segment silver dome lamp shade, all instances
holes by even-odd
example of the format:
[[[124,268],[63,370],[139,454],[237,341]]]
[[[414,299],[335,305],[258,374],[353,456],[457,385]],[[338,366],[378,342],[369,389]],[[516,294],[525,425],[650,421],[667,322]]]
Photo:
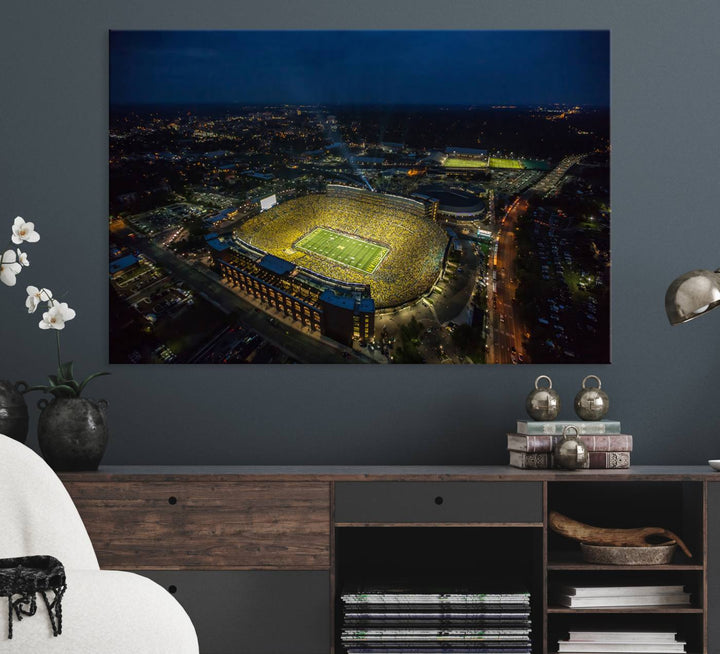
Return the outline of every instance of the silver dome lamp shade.
[[[666,292],[665,305],[667,316],[672,326],[687,322],[711,310],[720,304],[720,270],[714,272],[706,270],[694,270],[680,276],[671,283]]]

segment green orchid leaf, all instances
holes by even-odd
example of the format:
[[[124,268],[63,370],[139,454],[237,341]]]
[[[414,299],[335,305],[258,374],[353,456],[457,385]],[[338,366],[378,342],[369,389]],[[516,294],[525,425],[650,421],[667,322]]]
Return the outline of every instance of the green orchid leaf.
[[[53,388],[59,385],[63,385],[68,386],[77,394],[79,393],[79,384],[75,380],[71,379],[60,379],[55,375],[49,375],[48,378],[50,383],[48,388],[52,389]]]
[[[89,382],[98,377],[103,376],[110,375],[110,372],[98,372],[90,375],[80,384],[77,393],[78,397]]]
[[[65,385],[55,385],[52,389],[48,390],[52,394],[57,398],[70,398],[77,397],[77,393],[72,387]]]
[[[32,391],[38,391],[49,392],[51,387],[49,386],[40,385],[36,385],[30,387],[25,391],[26,393]]]
[[[65,382],[69,381],[74,379],[73,374],[73,361],[62,363],[58,370],[58,375],[59,379]]]

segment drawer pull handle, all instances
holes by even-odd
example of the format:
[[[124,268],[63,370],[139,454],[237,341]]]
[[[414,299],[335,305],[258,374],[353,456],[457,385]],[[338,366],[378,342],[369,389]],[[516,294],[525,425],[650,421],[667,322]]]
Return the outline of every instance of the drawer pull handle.
[[[171,505],[173,505],[177,504],[178,499],[174,496],[170,496],[168,499],[168,503]]]
[[[174,594],[177,592],[177,586],[173,585],[169,585],[168,589],[169,593]]]
[[[435,497],[434,501],[436,505],[442,505],[444,501],[444,500],[442,496],[439,496]]]

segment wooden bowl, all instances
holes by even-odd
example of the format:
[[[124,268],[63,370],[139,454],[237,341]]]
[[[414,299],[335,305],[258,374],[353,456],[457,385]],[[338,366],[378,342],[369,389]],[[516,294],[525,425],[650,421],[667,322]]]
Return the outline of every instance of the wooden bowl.
[[[670,563],[677,547],[676,543],[672,542],[666,544],[642,546],[605,546],[580,543],[583,560],[590,563],[622,566],[635,565],[662,565]]]

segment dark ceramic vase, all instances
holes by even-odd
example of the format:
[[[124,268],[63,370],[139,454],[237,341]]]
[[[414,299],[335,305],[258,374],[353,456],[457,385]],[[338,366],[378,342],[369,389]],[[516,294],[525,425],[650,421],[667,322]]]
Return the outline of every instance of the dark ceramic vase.
[[[0,433],[22,443],[26,441],[28,430],[28,409],[23,395],[28,385],[24,382],[13,383],[8,381],[0,381]]]
[[[108,440],[108,431],[106,417],[107,402],[105,400],[95,401],[83,398],[56,398],[49,402],[43,398],[37,403],[41,411],[38,424],[39,446],[44,459],[55,471],[83,471],[96,470],[104,454]]]

